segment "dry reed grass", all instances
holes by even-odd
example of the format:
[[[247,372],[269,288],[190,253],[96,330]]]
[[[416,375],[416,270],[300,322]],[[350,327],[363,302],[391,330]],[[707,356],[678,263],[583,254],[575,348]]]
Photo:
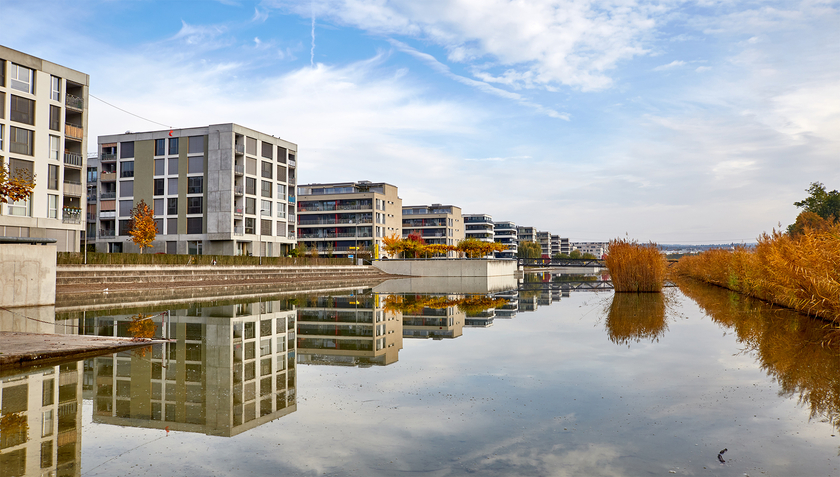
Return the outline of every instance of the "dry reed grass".
[[[666,297],[661,293],[617,294],[613,295],[607,314],[605,323],[609,339],[613,342],[620,345],[626,344],[632,341],[639,342],[644,339],[648,339],[652,342],[657,340],[667,330],[666,319]]]
[[[738,248],[733,251],[711,250],[696,256],[683,257],[675,266],[675,273],[717,285],[811,315],[840,323],[840,223],[823,230],[808,229],[794,237],[777,231],[770,234],[762,234],[754,251]]]
[[[617,239],[609,242],[609,253],[605,259],[615,291],[620,292],[661,292],[666,274],[667,261],[655,243],[641,244],[631,240]]]

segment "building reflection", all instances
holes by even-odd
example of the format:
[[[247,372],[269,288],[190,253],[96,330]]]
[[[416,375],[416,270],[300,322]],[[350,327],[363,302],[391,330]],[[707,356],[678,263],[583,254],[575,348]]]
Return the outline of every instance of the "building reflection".
[[[384,309],[380,295],[368,292],[333,296],[313,296],[302,298],[298,312],[297,339],[298,363],[305,364],[347,366],[382,366],[392,364],[398,360],[398,354],[403,346],[403,315],[398,311]]]
[[[35,475],[40,476],[79,476],[81,467],[82,361],[72,361],[56,366],[45,367],[0,379],[0,475],[5,476]]]
[[[156,320],[166,319],[166,325],[157,328],[157,336],[170,338],[172,342],[152,346],[150,350],[129,351],[91,359],[85,371],[94,403],[93,422],[127,426],[157,428],[224,436],[232,436],[296,411],[295,332],[297,310],[287,309],[282,301],[258,301],[258,302],[203,306],[168,311],[157,315]],[[88,316],[84,318],[84,331],[89,334],[127,336],[132,314]]]

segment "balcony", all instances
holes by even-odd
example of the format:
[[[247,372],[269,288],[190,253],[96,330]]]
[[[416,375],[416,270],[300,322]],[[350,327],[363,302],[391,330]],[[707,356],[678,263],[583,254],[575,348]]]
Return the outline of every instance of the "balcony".
[[[291,167],[296,167],[296,160],[291,159],[289,160],[288,161],[288,166]]]
[[[112,210],[110,211],[100,211],[99,216],[100,219],[112,219],[116,218],[116,211]]]
[[[234,171],[236,176],[243,176],[245,172],[245,170],[244,165],[243,165],[238,164],[234,165]]]
[[[86,216],[87,222],[95,222],[97,218],[95,213],[87,213]]]
[[[239,216],[239,217],[243,216],[243,208],[241,207],[235,207],[234,212],[234,216]]]
[[[99,232],[98,237],[101,238],[111,238],[115,237],[115,230],[113,229],[100,229]]]
[[[110,154],[108,153],[104,153],[100,155],[100,162],[111,162],[116,161],[117,157],[115,153]]]
[[[88,193],[87,198],[87,202],[90,204],[96,203],[97,201],[97,197],[95,193]]]
[[[64,207],[62,215],[62,222],[65,223],[77,224],[81,223],[81,217],[82,213],[80,208]]]
[[[65,196],[76,197],[82,197],[83,188],[81,183],[75,181],[65,180],[63,184],[63,190]]]
[[[68,108],[77,110],[78,111],[82,111],[84,108],[84,100],[81,98],[74,95],[68,93],[66,95],[66,99],[65,103]]]
[[[65,137],[73,140],[82,141],[84,137],[84,131],[82,127],[68,123],[65,123]]]
[[[235,186],[234,191],[234,195],[236,196],[240,196],[244,195],[244,186]]]
[[[74,166],[80,168],[82,167],[83,160],[83,156],[81,154],[73,152],[65,152],[64,157],[64,164],[70,166]]]
[[[238,226],[234,227],[234,235],[237,236],[243,236],[244,234],[244,227],[242,226]]]
[[[116,172],[102,172],[100,175],[100,182],[110,182],[115,181],[117,177]]]
[[[245,148],[244,144],[240,143],[236,143],[234,147],[235,153],[240,155],[244,154],[245,150]]]
[[[116,192],[102,192],[100,195],[100,200],[112,200],[116,198]]]

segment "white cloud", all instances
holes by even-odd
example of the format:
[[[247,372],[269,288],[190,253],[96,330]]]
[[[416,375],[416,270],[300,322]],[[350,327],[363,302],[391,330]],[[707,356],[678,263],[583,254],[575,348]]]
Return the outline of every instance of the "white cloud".
[[[658,66],[653,69],[655,71],[661,71],[670,69],[681,66],[683,66],[687,63],[684,61],[679,60],[675,60],[670,63],[663,65]]]

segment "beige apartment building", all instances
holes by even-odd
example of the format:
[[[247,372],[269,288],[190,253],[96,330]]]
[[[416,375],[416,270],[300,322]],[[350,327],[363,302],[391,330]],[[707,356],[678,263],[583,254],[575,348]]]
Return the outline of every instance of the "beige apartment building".
[[[373,258],[378,258],[382,255],[383,238],[394,234],[401,236],[402,200],[398,197],[398,187],[382,182],[359,181],[355,182],[316,184],[303,184],[298,187],[298,242],[322,255],[329,254],[340,257],[346,257],[360,253],[370,253]]]
[[[102,136],[98,137],[99,149],[96,219],[96,250],[102,252],[139,252],[129,235],[131,209],[142,200],[154,209],[158,235],[150,252],[233,255],[282,256],[296,246],[295,181],[298,149],[296,144],[232,123],[200,127]]]
[[[424,205],[418,206],[406,206],[402,208],[402,237],[405,238],[412,234],[420,235],[426,243],[432,244],[456,245],[466,237],[461,208],[453,205],[432,204],[428,206]],[[456,252],[450,252],[449,256],[455,256]]]
[[[0,236],[23,237],[43,237],[56,239],[57,251],[79,252],[84,228],[82,206],[85,195],[89,75],[15,50],[0,46],[0,159],[13,176],[19,171],[30,177],[35,176],[35,188],[29,199],[7,204],[0,204]]]

